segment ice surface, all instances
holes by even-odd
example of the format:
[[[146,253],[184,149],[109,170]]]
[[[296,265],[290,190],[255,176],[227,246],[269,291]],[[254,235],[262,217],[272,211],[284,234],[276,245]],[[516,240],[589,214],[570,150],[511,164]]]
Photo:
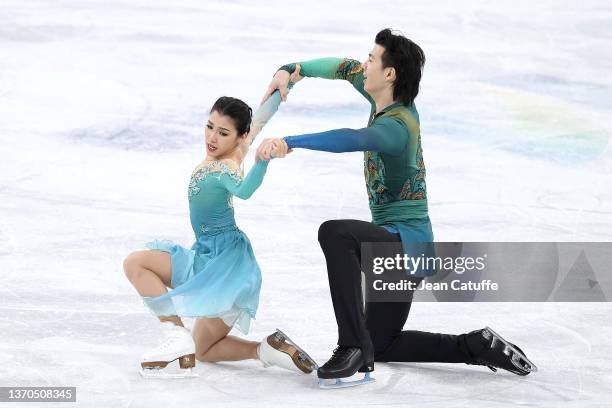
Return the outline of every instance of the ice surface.
[[[172,406],[468,406],[605,406],[612,395],[610,303],[464,304],[414,303],[406,328],[458,333],[489,325],[525,350],[541,371],[524,379],[464,365],[377,363],[375,384],[346,390],[320,391],[314,378],[263,368],[254,362],[198,364],[199,379],[165,382],[144,380],[137,374],[139,354],[156,342],[157,326],[122,273],[122,258],[151,239],[164,238],[192,244],[186,195],[189,173],[203,157],[202,124],[213,101],[222,94],[239,97],[256,106],[276,68],[286,62],[324,56],[366,57],[378,29],[388,26],[399,29],[425,49],[427,64],[417,104],[421,119],[431,217],[437,241],[609,241],[612,230],[612,187],[610,139],[612,128],[612,6],[606,1],[402,2],[282,2],[124,1],[3,1],[0,5],[0,211],[0,386],[77,386],[77,406],[133,407]],[[251,239],[264,274],[260,308],[251,338],[259,340],[279,326],[321,363],[329,357],[337,337],[323,257],[317,242],[317,228],[322,221],[341,217],[370,220],[359,153],[339,155],[301,151],[271,164],[263,186],[248,202],[235,201],[238,223]],[[347,83],[308,79],[299,83],[261,137],[272,137],[340,127],[364,127],[369,107]]]

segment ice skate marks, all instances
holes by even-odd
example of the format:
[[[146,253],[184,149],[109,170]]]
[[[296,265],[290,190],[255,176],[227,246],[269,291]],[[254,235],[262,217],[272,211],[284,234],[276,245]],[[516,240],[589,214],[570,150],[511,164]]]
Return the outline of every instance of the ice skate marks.
[[[303,372],[307,374],[318,369],[318,365],[310,356],[285,334],[280,329],[276,329],[276,333],[268,338],[268,343],[274,348],[289,355],[298,368]]]
[[[537,366],[527,358],[523,352],[515,346],[507,341],[488,326],[483,330],[483,336],[487,339],[492,339],[491,346],[493,348],[497,346],[496,342],[500,342],[503,346],[503,353],[510,357],[512,364],[519,370],[526,373],[520,375],[528,375],[529,373],[538,371]],[[492,369],[493,371],[497,371],[496,369]]]

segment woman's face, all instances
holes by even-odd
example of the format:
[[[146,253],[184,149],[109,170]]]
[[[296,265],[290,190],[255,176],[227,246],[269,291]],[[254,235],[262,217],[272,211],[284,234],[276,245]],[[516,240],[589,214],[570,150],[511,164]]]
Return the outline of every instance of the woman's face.
[[[240,141],[238,133],[235,127],[233,119],[231,117],[219,114],[217,111],[212,111],[205,126],[205,139],[207,155],[217,159],[223,158],[237,147]]]

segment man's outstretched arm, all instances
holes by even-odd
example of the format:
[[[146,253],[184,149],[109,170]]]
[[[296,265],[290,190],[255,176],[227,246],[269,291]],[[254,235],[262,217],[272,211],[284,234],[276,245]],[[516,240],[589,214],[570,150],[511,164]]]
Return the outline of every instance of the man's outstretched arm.
[[[300,77],[311,77],[329,79],[340,79],[349,81],[358,92],[360,92],[370,103],[374,102],[364,88],[364,82],[363,69],[361,63],[355,59],[328,57],[294,63],[286,64],[279,68],[262,99],[262,103],[278,88],[284,101],[286,98],[286,88],[289,80],[289,76],[294,73],[297,67],[301,68]]]
[[[359,129],[353,129],[343,128],[322,132],[285,137],[281,139],[266,139],[257,151],[258,160],[268,160],[272,157],[282,157],[292,149],[300,148],[338,153],[360,151],[375,151],[393,155],[399,155],[406,149],[409,141],[408,131],[403,124],[392,118],[382,118],[370,127]]]
[[[327,57],[322,58],[283,65],[280,69],[288,72],[291,74],[295,71],[297,63],[301,68],[300,76],[328,79],[332,80],[337,79],[345,80],[351,83],[355,89],[361,93],[365,98],[371,101],[371,98],[364,89],[364,82],[363,69],[361,63],[357,60],[346,58]]]

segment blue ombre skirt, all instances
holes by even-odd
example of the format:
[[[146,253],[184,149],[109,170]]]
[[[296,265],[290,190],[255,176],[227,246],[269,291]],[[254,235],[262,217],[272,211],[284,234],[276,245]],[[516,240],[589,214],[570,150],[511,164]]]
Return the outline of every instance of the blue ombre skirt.
[[[255,318],[258,306],[261,283],[261,272],[254,255],[251,244],[247,236],[234,225],[213,232],[199,235],[190,250],[167,240],[150,242],[146,244],[147,249],[164,251],[171,255],[172,273],[171,285],[173,289],[163,295],[156,297],[142,297],[145,303],[156,316],[171,316],[220,318],[230,327],[235,326],[245,334],[249,331],[251,320]]]

